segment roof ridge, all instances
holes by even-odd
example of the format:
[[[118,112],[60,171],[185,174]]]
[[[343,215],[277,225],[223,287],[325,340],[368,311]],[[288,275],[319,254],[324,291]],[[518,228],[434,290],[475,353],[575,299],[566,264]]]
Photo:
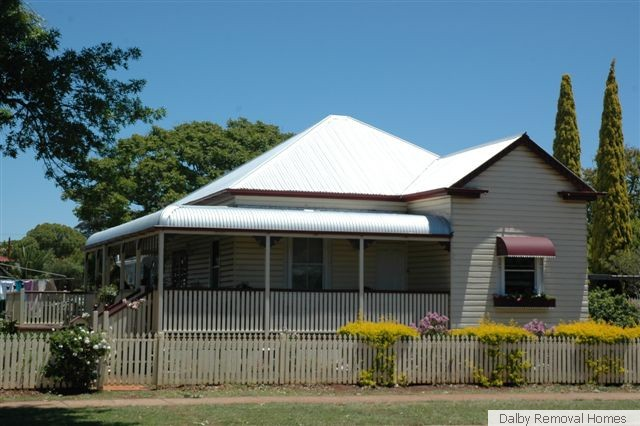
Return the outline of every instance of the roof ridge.
[[[478,149],[505,142],[511,140],[511,143],[515,142],[525,134],[526,132],[518,135],[514,135],[487,142],[449,154],[445,156],[439,157],[435,159],[423,170],[413,179],[411,183],[404,188],[403,189],[402,193],[406,194],[409,189],[413,184],[425,175],[429,170],[431,168],[441,161],[449,159],[458,155]]]
[[[306,136],[313,130],[325,124],[339,116],[333,115],[328,115],[328,116],[298,134],[293,136],[287,140],[282,143],[290,142],[290,145],[286,147],[280,152],[268,159],[258,166],[234,182],[229,184],[229,187],[240,183],[246,180],[255,173],[264,167],[264,166],[272,161],[294,146],[302,139]],[[268,153],[270,151],[266,151],[264,154]],[[297,139],[293,142],[292,139]]]
[[[412,142],[406,140],[398,136],[379,128],[355,118],[348,116],[339,116],[344,117],[370,128],[385,134],[392,138],[411,146],[419,149],[432,155],[437,159],[441,157],[439,155],[431,151]]]
[[[493,145],[511,140],[514,142],[519,138],[523,136],[526,132],[521,133],[513,135],[494,140],[470,147],[454,152],[438,158],[439,159],[444,159],[465,153],[471,151],[492,145]]]

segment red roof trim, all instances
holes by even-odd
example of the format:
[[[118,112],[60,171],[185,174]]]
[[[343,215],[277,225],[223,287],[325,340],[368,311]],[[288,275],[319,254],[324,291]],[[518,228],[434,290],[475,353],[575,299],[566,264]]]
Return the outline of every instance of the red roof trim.
[[[191,205],[226,195],[266,196],[281,197],[310,198],[353,200],[378,201],[399,202],[430,198],[447,195],[474,198],[479,198],[481,194],[489,192],[488,190],[468,188],[440,188],[438,189],[399,196],[395,195],[365,194],[295,191],[266,190],[244,189],[228,189],[211,195],[189,203]]]
[[[599,197],[607,196],[605,192],[597,192],[575,191],[559,191],[558,195],[565,200],[570,200],[570,201],[574,200],[579,201],[595,201]]]
[[[470,198],[480,198],[481,194],[488,193],[489,191],[484,189],[462,188],[442,188],[438,189],[427,191],[404,195],[402,198],[405,201],[413,201],[421,199],[425,199],[448,195],[452,196],[456,196]]]
[[[556,257],[555,247],[552,241],[545,237],[521,236],[497,236],[496,240],[497,256],[516,257]]]
[[[540,157],[543,161],[549,165],[568,180],[580,188],[580,192],[591,193],[596,193],[593,189],[579,177],[572,172],[561,163],[539,146],[525,133],[523,135],[504,149],[457,182],[451,187],[463,187],[480,174],[509,153],[520,146],[525,146]]]

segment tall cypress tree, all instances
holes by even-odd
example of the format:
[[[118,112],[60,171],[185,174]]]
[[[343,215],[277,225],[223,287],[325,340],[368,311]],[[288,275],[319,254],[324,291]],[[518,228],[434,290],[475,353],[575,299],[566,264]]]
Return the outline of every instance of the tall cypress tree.
[[[580,138],[577,123],[576,112],[570,76],[566,74],[562,76],[558,101],[555,128],[555,136],[553,144],[553,155],[557,159],[578,176],[580,176],[581,171],[580,154]]]
[[[632,239],[631,214],[631,208],[625,180],[626,160],[624,150],[624,140],[622,130],[622,112],[618,94],[618,87],[615,77],[615,60],[612,60],[605,90],[601,126],[599,133],[599,146],[596,158],[597,169],[595,179],[596,189],[608,194],[595,202],[592,227],[591,258],[594,272],[606,272],[604,262],[615,253],[628,247]]]

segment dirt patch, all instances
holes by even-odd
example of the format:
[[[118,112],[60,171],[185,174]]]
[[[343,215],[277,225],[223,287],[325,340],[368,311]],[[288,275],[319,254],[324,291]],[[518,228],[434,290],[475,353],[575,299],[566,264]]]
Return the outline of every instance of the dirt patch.
[[[108,392],[115,391],[146,391],[150,389],[146,386],[140,385],[107,385],[109,386],[104,386],[103,390]]]

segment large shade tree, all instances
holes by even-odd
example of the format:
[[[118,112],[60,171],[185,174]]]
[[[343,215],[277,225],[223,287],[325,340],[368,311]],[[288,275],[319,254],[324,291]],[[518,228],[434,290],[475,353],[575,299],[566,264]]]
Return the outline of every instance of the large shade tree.
[[[573,172],[579,176],[581,171],[580,155],[581,151],[580,146],[580,139],[577,122],[576,111],[570,76],[565,74],[562,77],[557,107],[557,112],[555,126],[555,137],[553,143],[553,155],[557,159]]]
[[[599,134],[599,146],[596,157],[596,165],[595,184],[597,189],[608,194],[598,199],[593,206],[593,220],[591,232],[591,263],[595,272],[607,272],[607,260],[618,252],[629,248],[632,241],[631,206],[627,189],[626,173],[627,169],[622,128],[622,110],[618,95],[618,86],[615,76],[615,61],[612,61],[605,90],[601,126]]]
[[[69,280],[63,281],[64,286],[71,287],[80,285],[83,273],[83,249],[86,239],[80,232],[66,225],[47,223],[39,225],[28,231],[24,238],[11,242],[10,247],[8,242],[2,243],[4,251],[13,261],[14,267],[10,268],[12,275],[28,278],[52,277],[51,273],[68,276]]]
[[[12,157],[32,149],[37,159],[44,161],[47,177],[54,178],[59,185],[65,187],[68,175],[83,168],[87,157],[104,153],[115,141],[115,137],[122,127],[141,120],[147,122],[160,117],[164,111],[145,107],[138,96],[145,84],[145,80],[135,79],[123,81],[113,77],[113,72],[126,70],[130,62],[140,58],[141,52],[138,48],[120,49],[106,43],[77,50],[60,48],[60,33],[54,29],[47,28],[41,18],[20,0],[1,0],[0,5],[0,153]]]
[[[293,135],[288,133],[282,133],[277,126],[240,118],[228,121],[226,127],[210,122],[192,122],[179,125],[170,130],[154,127],[145,135],[137,135],[121,140],[102,157],[89,160],[84,171],[76,174],[63,195],[79,204],[74,212],[80,221],[80,229],[87,234],[117,225],[157,210],[217,178]]]

